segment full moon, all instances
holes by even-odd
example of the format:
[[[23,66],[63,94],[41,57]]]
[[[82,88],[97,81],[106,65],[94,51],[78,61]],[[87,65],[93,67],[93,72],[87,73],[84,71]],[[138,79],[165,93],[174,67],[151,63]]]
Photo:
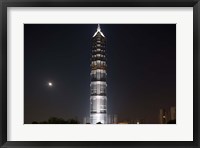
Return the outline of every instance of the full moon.
[[[50,87],[54,85],[50,82],[48,82],[48,84]]]

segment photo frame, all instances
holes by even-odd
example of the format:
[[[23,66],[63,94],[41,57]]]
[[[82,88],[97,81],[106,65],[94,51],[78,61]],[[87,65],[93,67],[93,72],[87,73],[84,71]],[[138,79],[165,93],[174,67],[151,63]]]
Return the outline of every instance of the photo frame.
[[[123,147],[127,146],[132,147],[185,147],[199,147],[200,145],[199,138],[200,140],[199,133],[199,96],[199,45],[200,41],[199,37],[200,33],[199,29],[200,23],[200,2],[197,0],[184,0],[180,1],[176,0],[172,1],[167,0],[163,1],[155,0],[144,0],[136,1],[138,0],[118,1],[112,0],[106,1],[101,0],[97,1],[88,0],[90,1],[68,0],[63,0],[59,1],[53,0],[54,1],[38,0],[31,0],[26,2],[19,0],[8,0],[6,1],[2,0],[0,5],[0,9],[2,13],[1,18],[1,29],[2,35],[0,39],[1,51],[0,57],[1,61],[1,70],[0,74],[1,82],[1,94],[0,102],[1,106],[0,115],[0,143],[1,147],[23,147],[21,146],[30,147],[41,147],[45,146],[50,147],[78,147],[87,146],[98,147],[98,146],[105,147],[116,147],[114,146]],[[193,7],[193,141],[7,141],[7,128],[9,123],[7,118],[8,114],[7,107],[7,97],[10,95],[7,92],[8,83],[7,76],[10,73],[7,73],[7,46],[7,35],[8,31],[7,20],[7,11],[9,7],[95,7],[93,8],[100,7],[158,7]]]

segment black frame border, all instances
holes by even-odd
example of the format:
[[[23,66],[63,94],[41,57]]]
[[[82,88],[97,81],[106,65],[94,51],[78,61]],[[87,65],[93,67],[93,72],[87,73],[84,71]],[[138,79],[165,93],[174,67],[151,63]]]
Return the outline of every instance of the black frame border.
[[[127,146],[132,147],[158,147],[173,148],[178,147],[191,148],[195,148],[200,147],[200,135],[199,137],[200,130],[199,126],[200,122],[200,109],[197,107],[200,107],[199,94],[200,90],[199,89],[200,80],[198,75],[200,74],[200,35],[200,0],[123,0],[84,0],[25,0],[0,0],[0,33],[0,72],[0,113],[0,146],[5,148],[12,147],[45,147],[80,147],[84,146],[97,147],[123,147]],[[193,7],[193,133],[194,141],[126,141],[115,141],[117,142],[109,141],[56,141],[58,142],[52,141],[7,141],[7,7]]]

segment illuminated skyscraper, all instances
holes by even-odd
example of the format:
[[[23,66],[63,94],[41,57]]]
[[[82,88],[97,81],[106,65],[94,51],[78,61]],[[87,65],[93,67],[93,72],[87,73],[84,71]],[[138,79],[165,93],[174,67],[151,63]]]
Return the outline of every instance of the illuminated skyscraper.
[[[107,76],[106,69],[107,68],[106,61],[106,49],[105,47],[106,43],[106,39],[104,35],[101,31],[100,25],[98,25],[97,30],[93,36],[92,38],[91,65],[91,71],[90,75],[91,79],[90,88],[90,123],[93,124],[100,123],[104,124],[107,123],[107,92],[106,87],[107,89],[106,76]]]

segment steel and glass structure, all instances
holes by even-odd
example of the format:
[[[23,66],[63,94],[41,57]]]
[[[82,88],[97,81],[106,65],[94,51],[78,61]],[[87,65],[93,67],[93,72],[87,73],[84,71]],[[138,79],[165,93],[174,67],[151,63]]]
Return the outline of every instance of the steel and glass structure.
[[[106,124],[107,122],[107,92],[106,87],[107,89],[106,76],[107,76],[106,69],[107,68],[106,61],[106,46],[105,48],[106,43],[106,39],[104,35],[101,31],[100,25],[98,25],[97,30],[93,36],[92,38],[92,42],[91,61],[91,71],[90,75],[91,79],[90,88],[90,123],[93,124],[99,123]]]

